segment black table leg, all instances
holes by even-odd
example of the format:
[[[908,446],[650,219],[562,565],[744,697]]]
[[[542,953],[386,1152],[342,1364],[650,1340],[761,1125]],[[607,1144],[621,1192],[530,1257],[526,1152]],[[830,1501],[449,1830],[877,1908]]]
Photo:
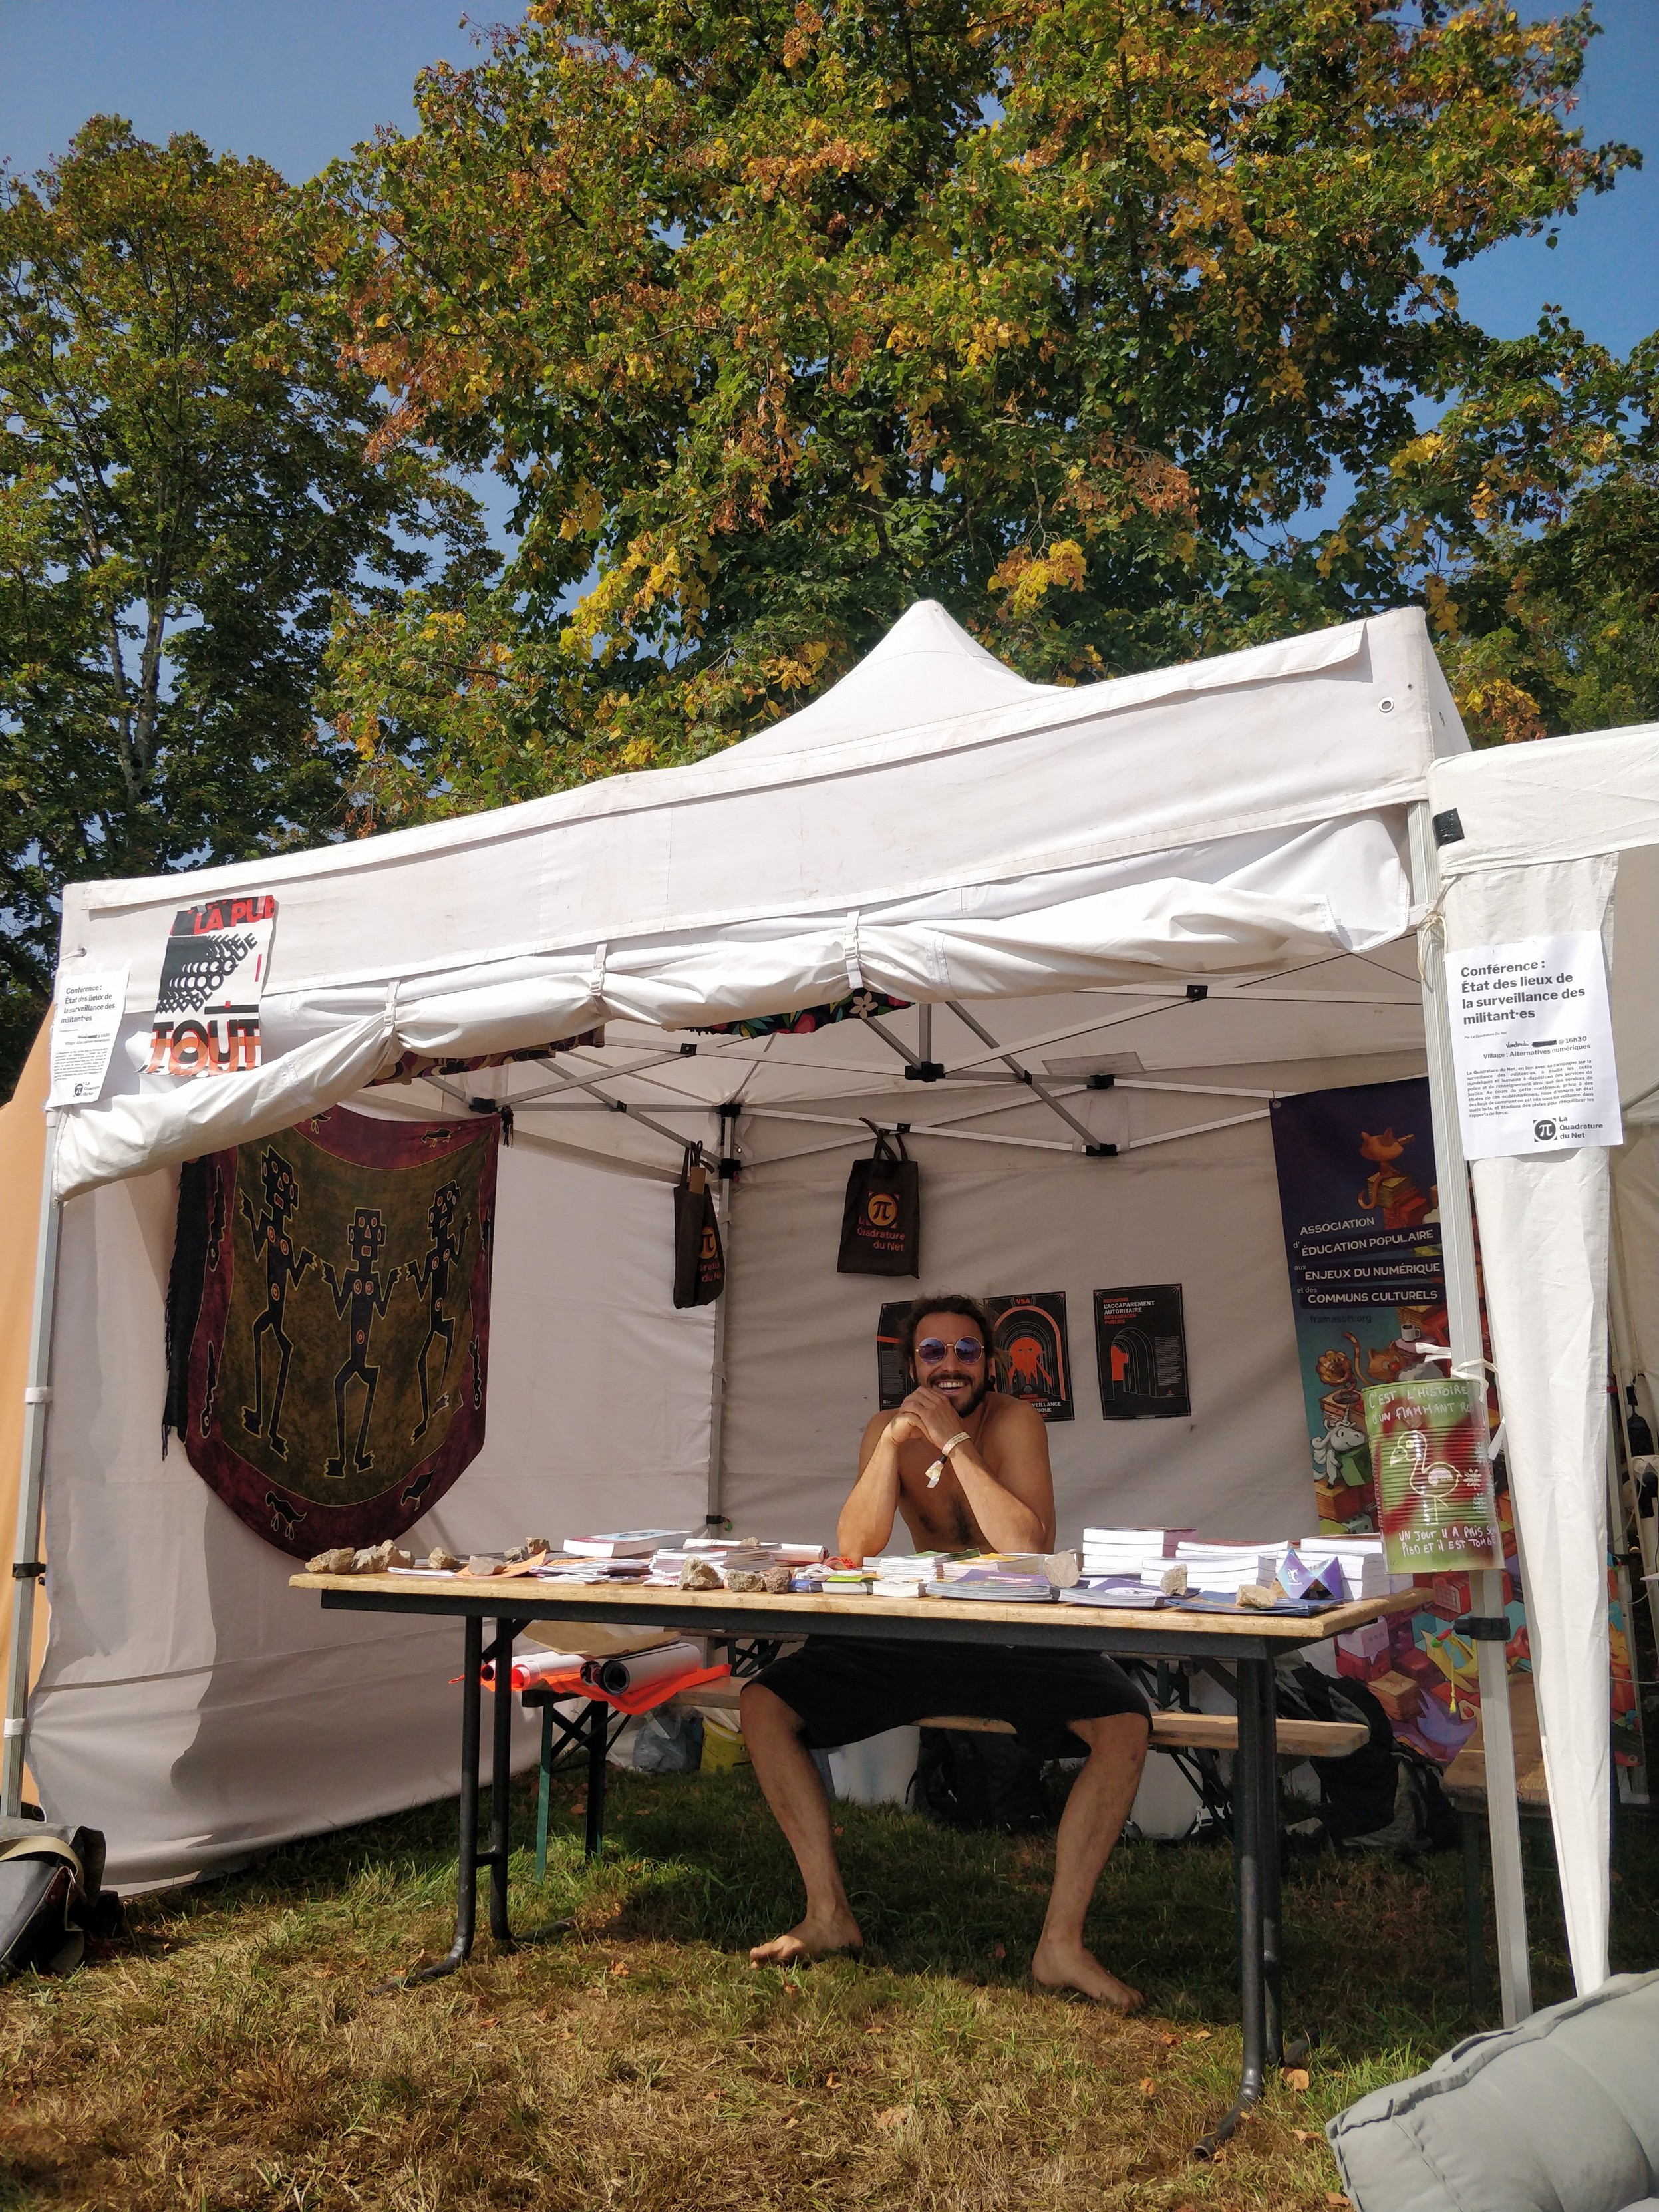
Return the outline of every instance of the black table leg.
[[[463,1692],[459,1824],[459,1829],[456,1930],[451,1948],[442,1959],[416,1968],[404,1978],[406,1986],[453,1973],[468,1959],[472,1947],[476,1923],[482,1638],[483,1620],[468,1614],[464,1624],[464,1656],[461,1686]]]
[[[588,1768],[585,1856],[591,1860],[601,1855],[603,1848],[607,1753],[610,1741],[610,1706],[596,1698],[589,1702],[587,1722],[588,1741]]]
[[[514,1947],[508,1913],[508,1893],[512,1703],[511,1674],[513,1646],[523,1623],[502,1618],[496,1622],[491,1776],[491,1844],[488,1856],[490,1875],[490,1923],[492,1936],[506,1948]]]
[[[1215,2127],[1194,2146],[1194,2156],[1208,2158],[1235,2133],[1243,2115],[1261,2097],[1267,2056],[1267,1856],[1270,1845],[1274,1863],[1274,1911],[1276,1921],[1276,1834],[1263,1835],[1274,1826],[1265,1817],[1273,1782],[1270,1662],[1261,1659],[1239,1662],[1237,1696],[1238,1744],[1233,1788],[1234,1838],[1237,1884],[1242,2045],[1241,2085],[1237,2099]]]
[[[1261,1885],[1264,2014],[1264,2065],[1275,2068],[1285,2064],[1282,2019],[1281,1964],[1282,1957],[1282,1919],[1275,1701],[1273,1663],[1266,1661],[1249,1663],[1261,1706],[1258,1748],[1260,1807],[1258,1835]]]

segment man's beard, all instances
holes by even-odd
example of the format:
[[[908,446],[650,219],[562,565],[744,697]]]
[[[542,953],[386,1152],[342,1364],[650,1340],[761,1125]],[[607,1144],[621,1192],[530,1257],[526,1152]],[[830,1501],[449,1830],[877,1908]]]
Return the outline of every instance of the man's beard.
[[[965,1419],[970,1418],[979,1408],[988,1395],[992,1386],[992,1378],[988,1372],[976,1385],[972,1386],[965,1397],[942,1391],[958,1415]],[[936,1382],[930,1386],[938,1389],[939,1385]]]

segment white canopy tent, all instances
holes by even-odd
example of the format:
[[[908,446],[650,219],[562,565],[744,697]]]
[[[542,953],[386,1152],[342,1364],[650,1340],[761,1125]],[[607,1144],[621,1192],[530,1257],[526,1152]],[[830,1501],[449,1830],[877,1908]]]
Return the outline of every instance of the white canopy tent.
[[[44,1202],[37,1348],[27,1434],[18,1557],[32,1557],[44,1469],[52,1636],[29,1710],[28,1752],[48,1804],[108,1829],[118,1879],[178,1879],[274,1841],[452,1788],[443,1631],[312,1610],[285,1589],[289,1562],[239,1523],[176,1455],[161,1462],[161,1322],[179,1160],[287,1127],[326,1106],[430,1119],[481,1095],[514,1104],[518,1135],[503,1160],[487,1444],[416,1539],[474,1548],[556,1522],[694,1524],[705,1512],[780,1534],[829,1534],[874,1389],[873,1318],[887,1285],[832,1272],[842,1183],[870,1122],[907,1125],[924,1164],[926,1281],[1066,1287],[1081,1314],[1097,1281],[1183,1280],[1196,1395],[1193,1422],[1105,1425],[1086,1413],[1051,1434],[1064,1538],[1087,1520],[1190,1520],[1221,1535],[1298,1532],[1313,1519],[1309,1464],[1266,1115],[1273,1094],[1423,1073],[1428,1051],[1459,1357],[1479,1356],[1472,1251],[1436,994],[1420,986],[1411,924],[1437,898],[1431,778],[1479,771],[1415,611],[1148,676],[1071,690],[1026,684],[925,604],[840,684],[791,720],[697,766],[610,781],[517,808],[193,877],[71,887],[64,899],[64,963],[130,964],[129,1039],[143,1036],[173,908],[218,890],[270,890],[279,906],[259,1072],[177,1085],[120,1049],[101,1105],[60,1118]],[[742,1171],[722,1188],[729,1289],[716,1308],[676,1316],[669,1306],[668,1182],[688,1140],[711,1138]],[[1589,1830],[1564,1830],[1564,1878],[1586,1898],[1573,1952],[1582,1987],[1605,1972],[1606,1863]],[[1528,2009],[1513,1800],[1493,1790],[1506,2011]],[[602,1024],[604,1045],[365,1093],[398,1053],[467,1056],[544,1047]],[[852,993],[911,1003],[806,1036],[697,1033]],[[1551,1752],[1606,1767],[1606,1664],[1592,1683],[1578,1577],[1559,1649],[1601,1737]],[[1593,1327],[1542,1395],[1510,1410],[1511,1445],[1586,1392]],[[1595,1437],[1583,1422],[1547,1480],[1579,1494]],[[1495,1778],[1508,1744],[1500,1650],[1486,1697]],[[9,1709],[8,1792],[21,1768],[21,1667]],[[1543,1617],[1533,1631],[1541,1681],[1559,1638]]]

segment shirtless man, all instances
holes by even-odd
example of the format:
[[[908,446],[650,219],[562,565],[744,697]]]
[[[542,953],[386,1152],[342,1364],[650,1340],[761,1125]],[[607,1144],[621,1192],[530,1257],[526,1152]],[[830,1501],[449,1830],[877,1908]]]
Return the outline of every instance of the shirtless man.
[[[1090,1754],[1069,1795],[1056,1837],[1054,1880],[1031,1972],[1039,1987],[1068,1988],[1126,2012],[1138,2008],[1142,1998],[1101,1966],[1083,1943],[1084,1918],[1097,1881],[1135,1796],[1151,1727],[1148,1705],[1127,1678],[1103,1655],[1036,1652],[998,1646],[811,1638],[744,1689],[741,1709],[744,1740],[764,1793],[794,1853],[806,1889],[806,1913],[792,1930],[751,1950],[752,1964],[784,1963],[862,1945],[834,1853],[830,1811],[811,1753],[944,1712],[1009,1720],[1039,1757],[1075,1755],[1079,1738]],[[1056,1517],[1044,1425],[1033,1408],[994,1389],[988,1318],[973,1299],[948,1294],[917,1300],[906,1318],[913,1390],[896,1413],[875,1416],[863,1433],[858,1479],[838,1520],[838,1551],[859,1559],[881,1553],[901,1513],[918,1550],[1050,1551]]]

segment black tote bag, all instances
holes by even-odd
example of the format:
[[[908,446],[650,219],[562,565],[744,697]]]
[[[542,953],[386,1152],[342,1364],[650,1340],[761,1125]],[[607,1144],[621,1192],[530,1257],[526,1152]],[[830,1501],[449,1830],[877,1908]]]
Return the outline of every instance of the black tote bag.
[[[915,1276],[919,1275],[920,1224],[919,1166],[909,1158],[901,1138],[893,1139],[878,1131],[873,1156],[854,1162],[847,1187],[837,1272],[881,1276]]]
[[[673,1193],[675,1255],[672,1302],[677,1310],[711,1303],[722,1293],[725,1279],[725,1266],[714,1196],[708,1185],[708,1171],[698,1146],[687,1150],[681,1176]]]

